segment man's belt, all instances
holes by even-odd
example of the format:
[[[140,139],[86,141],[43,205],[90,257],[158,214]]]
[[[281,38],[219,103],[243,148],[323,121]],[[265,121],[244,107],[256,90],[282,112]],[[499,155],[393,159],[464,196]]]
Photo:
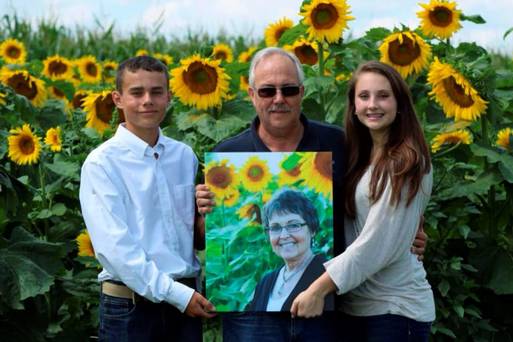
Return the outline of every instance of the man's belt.
[[[114,297],[132,299],[135,304],[136,299],[145,299],[136,293],[121,282],[112,280],[105,280],[101,285],[102,293]],[[183,278],[174,280],[194,289],[196,288],[196,278]]]

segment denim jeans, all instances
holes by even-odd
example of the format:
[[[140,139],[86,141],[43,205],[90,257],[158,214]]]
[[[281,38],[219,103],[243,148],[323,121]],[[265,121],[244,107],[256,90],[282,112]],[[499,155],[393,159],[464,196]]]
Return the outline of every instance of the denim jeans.
[[[99,336],[99,341],[121,341],[125,342],[132,341],[180,341],[202,342],[202,324],[200,319],[187,316],[171,305],[167,303],[155,303],[139,298],[134,304],[132,299],[114,297],[108,295],[100,294],[100,308],[99,313],[100,317]]]
[[[245,313],[229,313],[223,314],[222,320],[223,324],[223,342],[261,342],[310,341],[314,342],[323,341],[337,341],[336,334],[337,326],[335,320],[335,313],[329,312],[320,317],[306,319],[298,318],[292,319],[290,313],[280,312],[253,312]]]
[[[419,322],[403,316],[388,314],[375,316],[359,317],[345,315],[343,320],[344,340],[358,342],[364,341],[371,342],[428,342],[432,322]]]

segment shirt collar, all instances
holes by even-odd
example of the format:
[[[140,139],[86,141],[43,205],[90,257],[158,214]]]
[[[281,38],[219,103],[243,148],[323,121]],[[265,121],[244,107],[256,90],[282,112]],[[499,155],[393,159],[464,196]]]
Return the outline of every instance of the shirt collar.
[[[300,141],[298,146],[297,151],[316,151],[320,148],[320,144],[319,139],[312,130],[309,125],[309,121],[305,115],[302,112],[300,115],[300,120],[304,128],[303,136]],[[271,151],[264,143],[261,139],[258,134],[258,129],[260,121],[257,115],[253,121],[251,125],[251,132],[256,151]]]
[[[153,158],[155,152],[161,154],[164,149],[164,144],[162,132],[159,127],[159,136],[156,144],[153,148],[143,140],[131,132],[126,128],[124,124],[120,124],[115,134],[115,138],[119,140],[123,144],[138,157],[142,159],[145,156],[152,156]]]

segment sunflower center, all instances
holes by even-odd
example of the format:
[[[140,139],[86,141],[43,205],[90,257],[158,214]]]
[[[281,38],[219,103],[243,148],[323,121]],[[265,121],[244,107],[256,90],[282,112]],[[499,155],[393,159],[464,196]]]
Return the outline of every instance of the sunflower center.
[[[57,88],[56,87],[52,87],[53,93],[56,97],[60,98],[64,98],[65,96],[64,92],[63,92]]]
[[[107,124],[109,124],[111,119],[112,119],[112,113],[114,109],[115,106],[113,101],[110,95],[109,95],[104,98],[99,97],[95,102],[96,115],[98,119]]]
[[[275,40],[278,42],[279,41],[281,37],[285,32],[288,28],[284,27],[277,29],[274,34]]]
[[[11,58],[16,59],[20,57],[21,55],[21,50],[18,48],[14,46],[11,46],[7,49],[6,54]]]
[[[19,142],[19,148],[24,155],[30,155],[34,152],[35,148],[35,146],[33,138],[30,136],[22,136]]]
[[[87,95],[83,93],[77,93],[79,94],[75,94],[73,98],[72,103],[74,109],[82,108],[82,101]]]
[[[256,182],[260,181],[263,177],[264,175],[264,171],[261,167],[257,165],[252,165],[254,166],[249,167],[247,173],[248,178],[255,182]]]
[[[295,54],[303,64],[313,65],[317,63],[318,59],[317,53],[313,47],[309,45],[306,44],[295,48],[294,53],[295,51]]]
[[[327,152],[318,152],[315,157],[314,162],[315,169],[324,177],[328,179],[332,179],[332,164],[331,153]]]
[[[232,179],[229,168],[222,166],[216,166],[211,168],[208,172],[206,176],[208,183],[222,189],[226,189],[232,182]]]
[[[453,76],[444,79],[443,84],[444,88],[448,95],[451,99],[453,101],[461,107],[465,108],[470,107],[475,103],[471,96],[465,94],[465,90],[462,86],[458,84]]]
[[[432,24],[436,26],[442,27],[446,27],[450,25],[452,22],[452,18],[453,14],[452,11],[447,8],[443,6],[438,6],[433,9],[433,10],[429,12],[429,18]]]
[[[88,75],[95,77],[96,77],[98,73],[98,69],[96,65],[93,63],[87,63],[86,68],[85,68]]]
[[[225,51],[219,51],[215,54],[214,58],[220,60],[225,60],[227,59],[227,55]]]
[[[462,139],[460,137],[456,136],[451,136],[446,138],[445,143],[454,144],[456,144],[462,141]]]
[[[183,76],[184,83],[190,88],[192,92],[202,95],[207,94],[214,92],[217,86],[218,76],[215,68],[211,67],[200,62],[198,61],[192,63],[184,73]]]
[[[68,70],[68,66],[60,61],[52,61],[49,65],[49,73],[52,75],[59,75],[63,74]]]
[[[30,79],[25,78],[24,74],[16,74],[11,77],[7,80],[8,85],[12,88],[19,94],[24,96],[30,100],[34,99],[38,93],[37,86],[34,81],[30,81]]]
[[[331,4],[320,4],[314,9],[313,9],[311,17],[313,26],[317,29],[329,29],[334,26],[338,19],[339,15],[337,9]]]
[[[285,172],[289,175],[293,177],[296,177],[300,175],[300,165],[298,165],[293,168]]]
[[[397,65],[404,66],[408,66],[420,56],[421,52],[419,45],[417,44],[411,39],[403,35],[403,41],[401,44],[398,39],[393,41],[389,45],[389,57],[392,62]]]

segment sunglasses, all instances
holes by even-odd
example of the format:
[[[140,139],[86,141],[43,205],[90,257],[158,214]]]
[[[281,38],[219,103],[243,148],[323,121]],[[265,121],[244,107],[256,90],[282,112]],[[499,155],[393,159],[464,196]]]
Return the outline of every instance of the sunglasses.
[[[270,98],[275,96],[278,90],[279,89],[283,97],[289,97],[298,95],[300,91],[300,86],[291,85],[289,86],[284,86],[279,88],[275,87],[264,87],[257,89],[257,93],[259,97],[264,98]]]

